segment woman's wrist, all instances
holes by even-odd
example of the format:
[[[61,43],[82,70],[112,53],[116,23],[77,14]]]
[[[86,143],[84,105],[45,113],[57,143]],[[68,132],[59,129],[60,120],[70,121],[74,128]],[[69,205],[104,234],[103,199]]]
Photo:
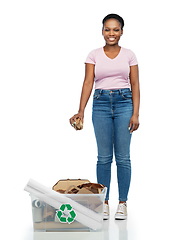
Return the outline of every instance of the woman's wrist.
[[[133,113],[133,116],[138,117],[139,117],[139,113]]]
[[[84,114],[84,110],[79,109],[78,112],[78,114]]]
[[[77,114],[83,119],[84,117],[84,110],[79,110]]]

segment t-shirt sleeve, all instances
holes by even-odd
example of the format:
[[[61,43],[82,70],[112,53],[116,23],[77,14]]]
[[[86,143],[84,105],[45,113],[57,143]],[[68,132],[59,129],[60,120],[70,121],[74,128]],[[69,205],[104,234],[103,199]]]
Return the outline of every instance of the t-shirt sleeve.
[[[94,64],[94,66],[96,62],[95,61],[95,51],[94,50],[90,52],[87,57],[85,61],[85,63],[87,63]]]
[[[129,66],[139,65],[138,64],[138,62],[135,54],[133,53],[135,52],[130,51],[129,54]]]

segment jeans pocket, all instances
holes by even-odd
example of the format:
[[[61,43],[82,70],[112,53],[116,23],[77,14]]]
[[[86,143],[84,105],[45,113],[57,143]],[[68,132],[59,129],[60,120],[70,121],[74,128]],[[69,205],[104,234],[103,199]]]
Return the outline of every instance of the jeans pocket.
[[[99,93],[94,93],[93,98],[93,100],[98,100],[101,95],[100,91]]]
[[[122,93],[122,97],[125,99],[132,99],[132,94],[130,90],[129,91]]]

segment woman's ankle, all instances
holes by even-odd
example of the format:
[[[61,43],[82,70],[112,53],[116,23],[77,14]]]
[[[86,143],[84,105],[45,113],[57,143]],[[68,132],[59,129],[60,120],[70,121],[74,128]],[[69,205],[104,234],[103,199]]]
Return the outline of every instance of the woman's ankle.
[[[105,204],[108,204],[108,200],[105,200]]]

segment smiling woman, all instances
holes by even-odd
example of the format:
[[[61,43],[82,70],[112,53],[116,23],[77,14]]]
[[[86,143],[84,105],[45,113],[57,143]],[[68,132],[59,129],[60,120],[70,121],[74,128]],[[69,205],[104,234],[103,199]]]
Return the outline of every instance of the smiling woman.
[[[73,125],[79,117],[82,121],[84,117],[84,111],[92,90],[95,81],[95,92],[93,98],[93,105],[92,118],[97,145],[98,152],[97,171],[97,182],[103,184],[107,187],[107,193],[105,201],[104,219],[109,219],[109,209],[108,204],[110,187],[111,173],[111,165],[113,157],[113,151],[115,154],[119,194],[119,204],[115,215],[115,219],[127,219],[127,207],[126,203],[130,184],[131,176],[130,145],[132,132],[138,129],[139,125],[139,103],[140,99],[138,69],[138,63],[135,54],[129,49],[124,48],[118,45],[120,39],[123,33],[124,21],[118,14],[108,14],[103,20],[102,34],[105,40],[105,46],[94,50],[89,53],[85,62],[85,77],[81,95],[79,111],[70,120],[70,124]]]
[[[102,35],[103,35],[106,42],[106,46],[104,47],[104,51],[107,56],[112,59],[113,59],[118,55],[120,51],[120,47],[118,45],[119,40],[123,33],[123,30],[124,22],[122,18],[118,16],[116,20],[115,15],[116,14],[110,14],[103,19],[103,24]],[[111,48],[108,47],[111,46]]]

